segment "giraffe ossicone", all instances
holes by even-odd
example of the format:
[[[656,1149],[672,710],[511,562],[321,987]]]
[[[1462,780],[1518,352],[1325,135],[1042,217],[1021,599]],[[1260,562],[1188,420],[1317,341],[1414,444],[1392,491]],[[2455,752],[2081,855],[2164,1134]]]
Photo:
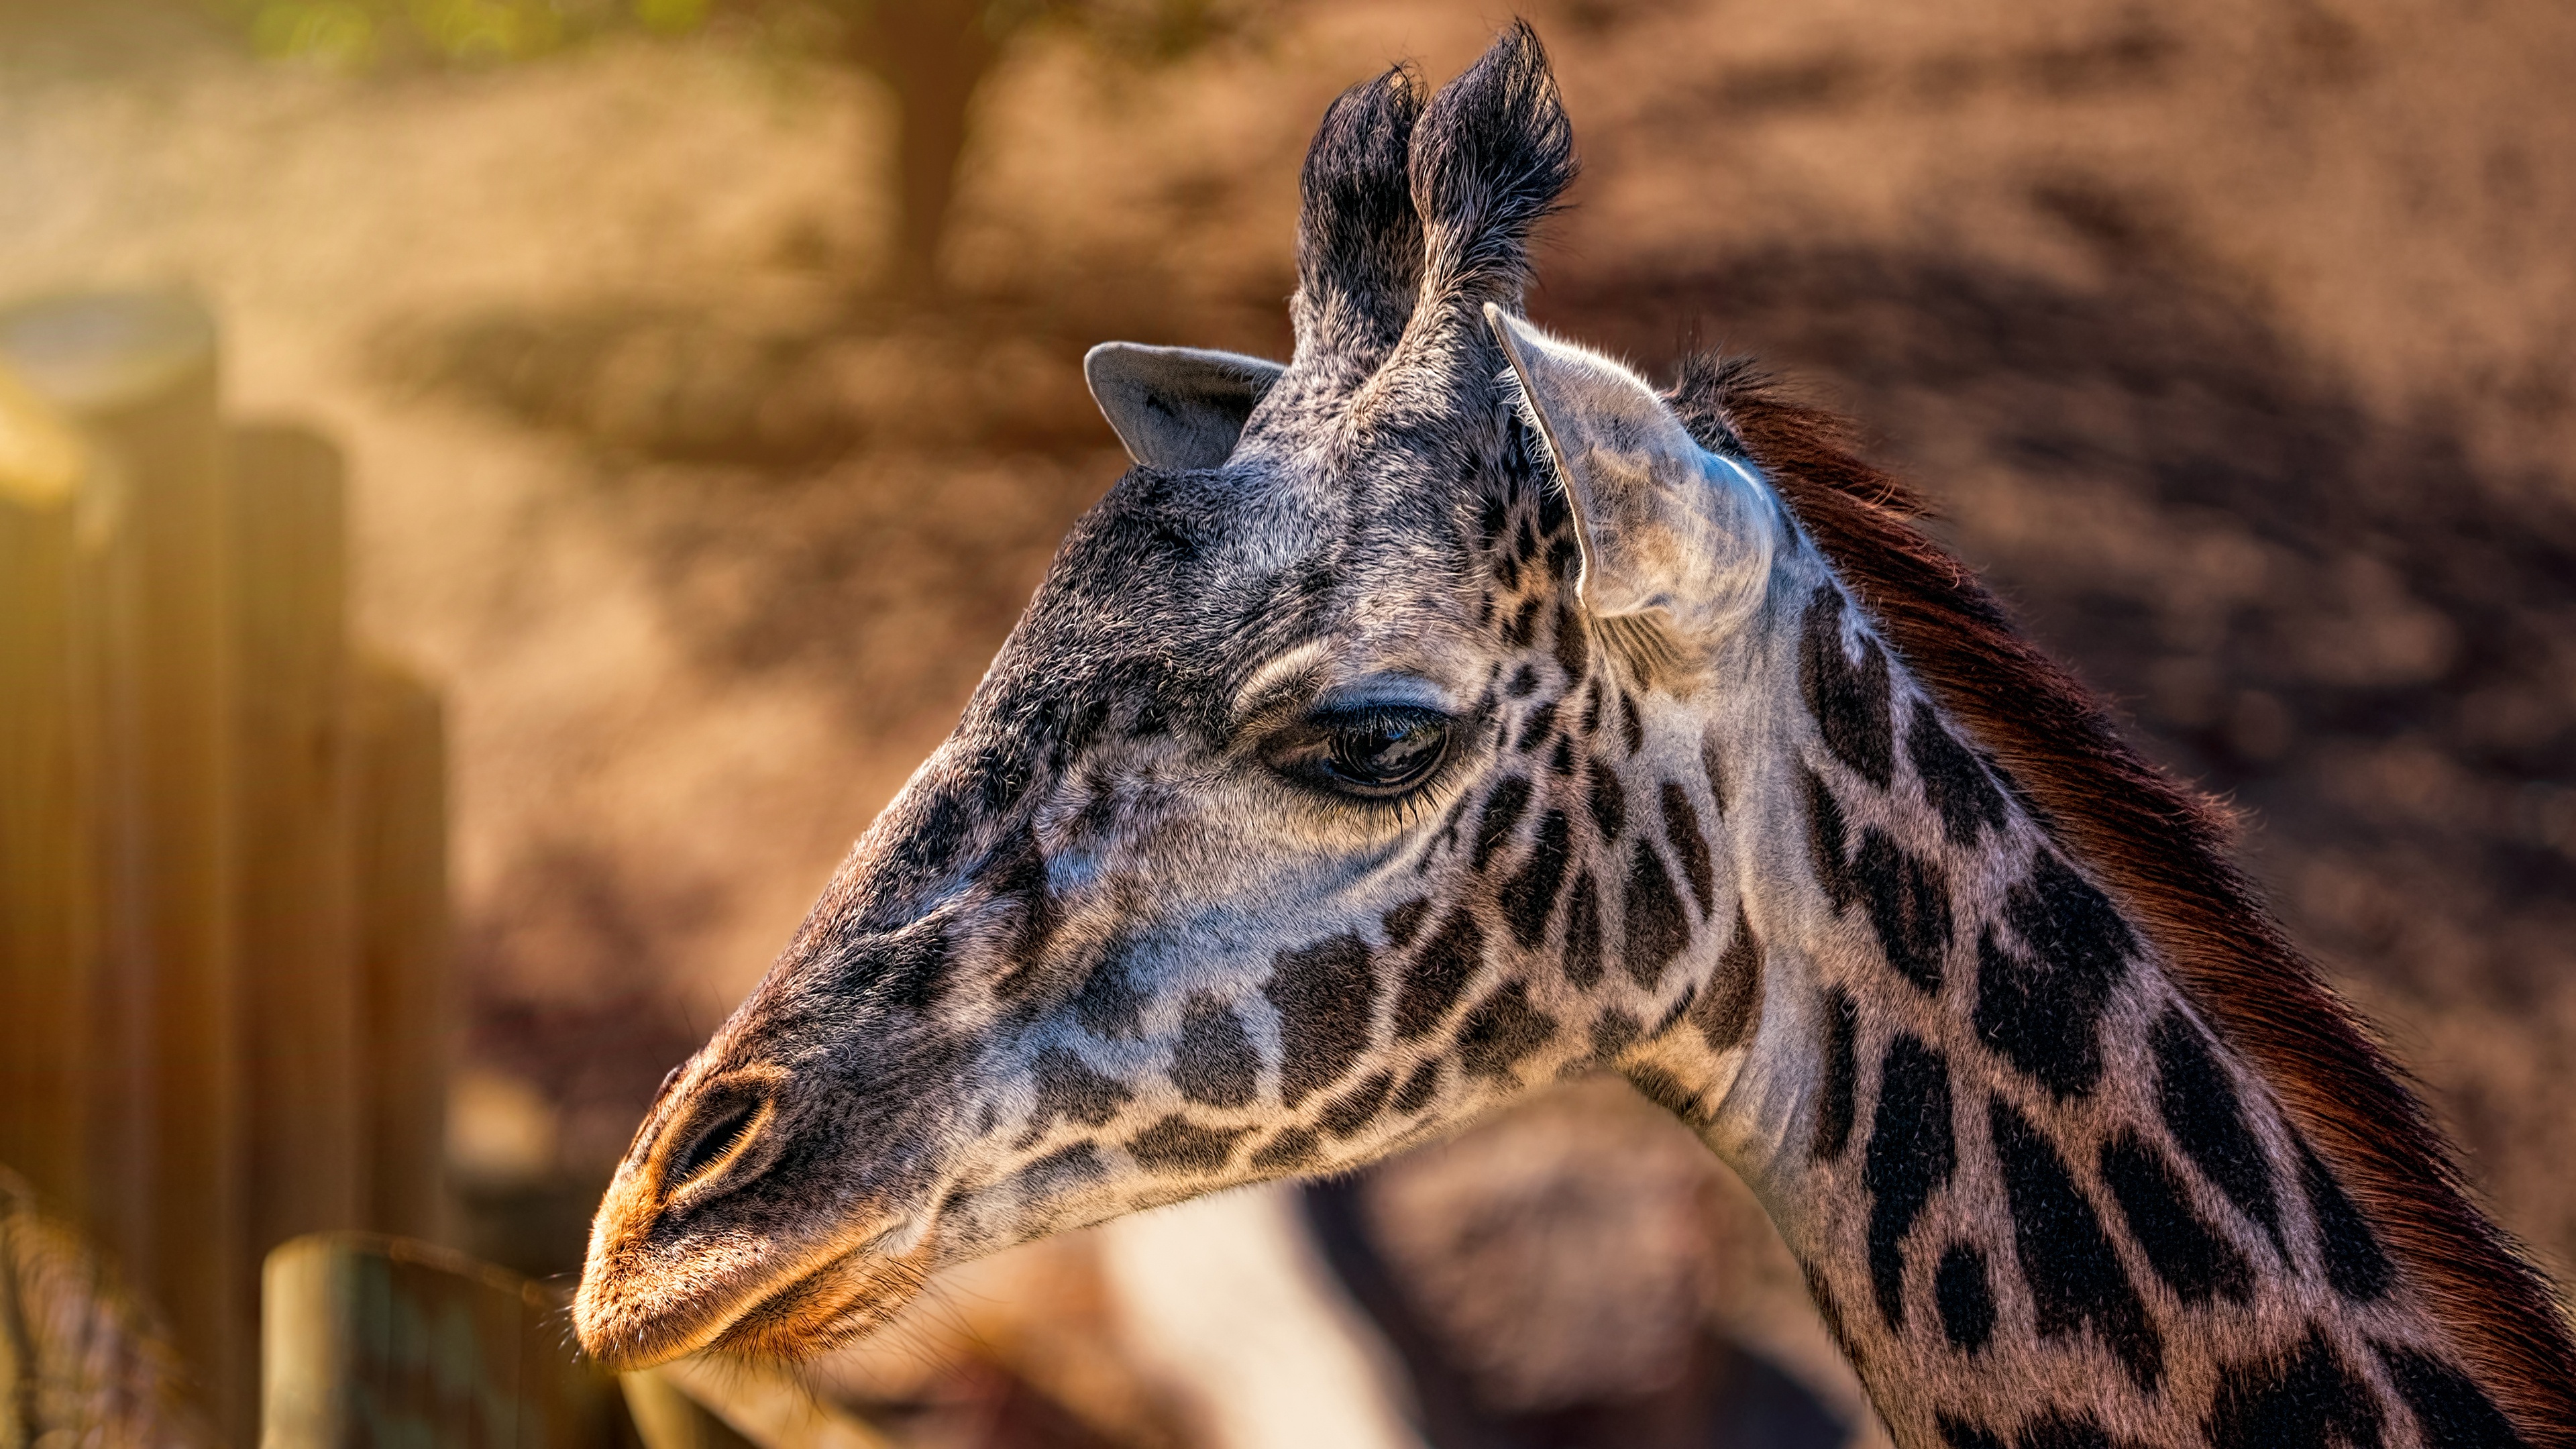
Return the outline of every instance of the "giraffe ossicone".
[[[1579,1072],[1615,1070],[1684,1120],[1757,1189],[1898,1441],[1906,1445],[2576,1443],[2576,1362],[2546,1284],[2467,1198],[2418,1105],[2250,897],[2207,807],[2137,760],[2097,707],[2014,631],[1972,576],[1915,528],[1909,495],[1740,365],[1693,360],[1670,393],[1521,319],[1528,235],[1574,174],[1571,136],[1539,43],[1523,26],[1430,98],[1404,67],[1351,89],[1326,114],[1304,168],[1291,362],[1113,343],[1085,362],[1096,397],[1138,464],[1076,525],[956,728],[859,842],[763,982],[655,1101],[598,1212],[574,1317],[585,1347],[615,1366],[697,1351],[804,1355],[882,1324],[940,1268],[1055,1231],[1245,1183],[1353,1167],[1450,1129],[1517,1092]]]

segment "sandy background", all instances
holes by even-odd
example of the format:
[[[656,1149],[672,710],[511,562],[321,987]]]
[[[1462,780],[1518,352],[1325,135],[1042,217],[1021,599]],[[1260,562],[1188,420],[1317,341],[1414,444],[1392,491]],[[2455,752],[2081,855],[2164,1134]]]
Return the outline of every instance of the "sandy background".
[[[1082,349],[1109,336],[1283,353],[1297,159],[1330,95],[1399,56],[1452,74],[1507,13],[1464,4],[1284,4],[1231,40],[1150,66],[1046,26],[1017,36],[979,97],[936,309],[886,301],[888,95],[872,80],[721,27],[678,42],[620,38],[505,67],[343,73],[264,61],[184,5],[0,5],[0,297],[65,286],[185,280],[224,317],[232,410],[319,425],[351,453],[360,626],[446,684],[473,1112],[505,1125],[474,1229],[536,1268],[558,1261],[651,1088],[755,980],[841,852],[949,723],[1070,520],[1121,466],[1077,374]],[[1538,318],[1658,367],[1693,340],[1762,354],[1841,405],[1947,505],[1950,531],[2172,765],[2245,809],[2250,853],[2295,931],[2376,1014],[2463,1142],[2504,1219],[2561,1266],[2576,1252],[2576,852],[2576,462],[2576,11],[2554,0],[1770,5],[1539,0],[1528,7],[1556,56],[1587,170],[1545,249]]]

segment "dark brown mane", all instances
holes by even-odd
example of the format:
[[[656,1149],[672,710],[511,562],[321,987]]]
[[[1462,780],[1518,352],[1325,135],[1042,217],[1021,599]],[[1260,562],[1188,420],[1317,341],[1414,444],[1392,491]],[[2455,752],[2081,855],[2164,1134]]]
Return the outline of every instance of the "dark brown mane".
[[[1703,446],[1738,446],[1759,465],[1920,682],[1991,752],[2053,828],[2161,947],[2181,985],[2216,1029],[2270,1081],[2295,1123],[2344,1179],[2475,1375],[2534,1445],[2576,1446],[2576,1351],[2551,1290],[2512,1238],[2472,1201],[2447,1144],[2400,1069],[2390,1062],[2354,1012],[2287,940],[2231,856],[2232,820],[2220,805],[2178,783],[2127,744],[2103,704],[2025,636],[1971,570],[1916,526],[1927,506],[1905,483],[1863,461],[1838,418],[1787,398],[1745,362],[1688,359],[1671,401]]]

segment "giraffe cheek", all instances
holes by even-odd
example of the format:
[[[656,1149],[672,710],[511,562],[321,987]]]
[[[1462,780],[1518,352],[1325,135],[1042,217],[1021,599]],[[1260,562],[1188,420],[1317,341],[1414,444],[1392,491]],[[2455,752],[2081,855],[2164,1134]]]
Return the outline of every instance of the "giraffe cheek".
[[[1230,1005],[1212,996],[1197,993],[1184,1005],[1182,1033],[1174,1047],[1169,1079],[1186,1101],[1217,1108],[1243,1108],[1254,1104],[1261,1060],[1239,1015]]]

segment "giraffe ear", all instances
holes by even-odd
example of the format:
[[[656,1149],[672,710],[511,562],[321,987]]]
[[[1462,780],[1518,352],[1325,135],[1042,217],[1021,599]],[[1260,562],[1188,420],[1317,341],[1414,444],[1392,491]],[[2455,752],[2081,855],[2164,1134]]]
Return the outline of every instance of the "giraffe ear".
[[[1716,628],[1760,600],[1786,520],[1770,490],[1747,465],[1705,450],[1646,382],[1620,364],[1587,349],[1554,338],[1490,303],[1483,313],[1509,363],[1524,414],[1543,442],[1574,511],[1582,553],[1581,599],[1588,613],[1600,618],[1660,610],[1688,632]]]
[[[1216,467],[1231,455],[1251,410],[1284,370],[1280,363],[1222,351],[1107,341],[1092,348],[1083,360],[1086,380],[1095,401],[1133,459],[1147,467],[1170,470]]]

